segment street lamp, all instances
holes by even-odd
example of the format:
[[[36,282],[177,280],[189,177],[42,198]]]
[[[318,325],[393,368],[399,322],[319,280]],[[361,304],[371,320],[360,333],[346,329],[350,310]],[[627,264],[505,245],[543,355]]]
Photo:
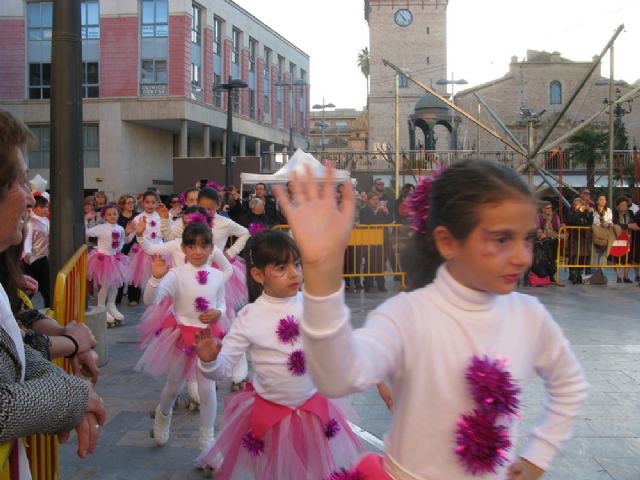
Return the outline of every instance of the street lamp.
[[[325,116],[325,108],[335,108],[335,105],[332,103],[325,104],[325,100],[323,96],[322,104],[316,104],[312,106],[312,109],[317,110],[322,110],[321,125],[321,151],[325,151],[325,143],[324,132],[326,127]]]
[[[218,84],[213,87],[213,91],[227,91],[227,122],[226,141],[225,164],[225,186],[230,187],[232,183],[232,172],[231,168],[233,135],[232,128],[233,101],[237,95],[237,90],[239,89],[248,87],[248,84],[242,80],[238,79],[232,79],[230,75],[227,83]]]
[[[436,85],[451,85],[451,102],[454,103],[454,91],[455,85],[464,85],[469,83],[464,79],[454,79],[454,75],[452,71],[450,80],[444,79],[440,79],[436,81]],[[455,113],[453,109],[451,109],[451,147],[453,150],[457,150],[457,130],[455,127]]]
[[[290,102],[289,100],[290,107],[289,130],[289,150],[291,154],[294,152],[293,131],[294,107],[295,95],[291,95],[291,92],[293,92],[293,87],[297,86],[304,87],[309,85],[303,80],[282,80],[276,82],[276,85],[283,87],[288,86],[289,90]]]

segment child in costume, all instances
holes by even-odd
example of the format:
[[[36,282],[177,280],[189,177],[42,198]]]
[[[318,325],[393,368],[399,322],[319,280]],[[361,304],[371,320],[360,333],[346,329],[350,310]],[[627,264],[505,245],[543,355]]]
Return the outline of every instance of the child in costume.
[[[106,307],[108,327],[124,323],[124,316],[118,310],[115,303],[118,289],[126,283],[126,271],[128,263],[128,257],[122,253],[122,247],[133,239],[133,231],[126,231],[117,223],[119,214],[115,204],[109,204],[102,209],[101,216],[106,222],[86,229],[86,236],[97,238],[97,247],[92,249],[89,253],[87,261],[87,279],[98,284],[99,290],[96,305]]]
[[[142,203],[143,211],[134,218],[132,222],[135,227],[140,221],[144,219],[146,227],[144,233],[144,237],[147,242],[152,245],[158,245],[164,242],[160,229],[160,217],[156,210],[158,205],[158,199],[156,193],[152,191],[148,191],[143,194]],[[129,254],[130,261],[127,271],[127,276],[129,283],[137,287],[144,287],[147,283],[151,274],[151,256],[143,251],[139,245],[133,245]]]
[[[396,295],[369,313],[365,327],[353,330],[344,298],[341,261],[352,229],[354,206],[350,183],[346,183],[343,203],[336,207],[333,176],[330,168],[321,187],[313,179],[309,168],[304,179],[293,176],[293,203],[282,190],[277,193],[300,249],[305,273],[304,313],[300,328],[310,372],[319,390],[330,397],[342,396],[368,388],[389,377],[393,394],[393,419],[385,443],[384,459],[367,455],[352,472],[336,472],[333,478],[402,479],[537,479],[546,471],[564,440],[568,439],[588,388],[583,372],[559,326],[536,298],[513,292],[530,265],[535,237],[536,203],[518,173],[499,164],[478,160],[465,160],[453,164],[436,177],[421,181],[412,199],[413,231],[403,260],[413,291]],[[535,375],[543,379],[547,396],[542,417],[524,448],[516,453],[515,445],[521,389]]]
[[[48,257],[49,253],[49,235],[50,225],[48,216],[49,214],[49,200],[41,194],[35,197],[35,203],[26,225],[26,230],[24,240],[22,260],[23,260],[26,274],[37,280],[40,291],[44,300],[44,308],[51,308],[50,265]]]
[[[193,350],[196,335],[205,330],[222,338],[222,332],[218,324],[225,311],[223,273],[210,266],[209,259],[214,248],[210,227],[200,222],[193,222],[186,226],[182,236],[182,248],[187,261],[184,265],[172,268],[167,274],[164,259],[154,263],[153,274],[144,292],[145,304],[153,303],[145,312],[138,327],[144,352],[135,369],[156,376],[166,376],[166,382],[161,394],[160,402],[155,411],[153,436],[158,446],[168,443],[173,407],[177,397],[188,379],[196,377],[200,402],[200,423],[199,448],[205,452],[214,440],[214,424],[217,406],[215,384],[196,370],[196,356]]]
[[[212,467],[216,480],[253,478],[261,480],[275,479],[284,480],[327,479],[333,470],[351,465],[356,459],[360,450],[359,442],[349,427],[339,406],[318,393],[308,374],[299,333],[299,320],[302,313],[301,295],[298,290],[302,280],[298,251],[291,237],[280,231],[265,231],[251,238],[247,246],[248,286],[251,302],[240,311],[229,332],[221,342],[205,332],[195,346],[202,375],[215,380],[229,377],[237,360],[248,350],[251,355],[254,372],[252,387],[233,395],[225,404],[223,426],[213,447],[199,458],[198,462]]]

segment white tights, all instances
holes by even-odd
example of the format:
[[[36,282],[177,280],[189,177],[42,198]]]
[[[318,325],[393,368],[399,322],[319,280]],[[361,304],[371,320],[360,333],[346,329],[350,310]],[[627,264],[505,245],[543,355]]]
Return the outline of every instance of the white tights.
[[[105,286],[101,286],[98,293],[97,300],[97,305],[103,307],[107,304],[115,304],[115,300],[117,295],[117,288],[113,287],[109,288]]]
[[[196,379],[200,401],[199,412],[200,410],[200,426],[204,428],[210,429],[214,428],[215,419],[217,407],[216,388],[215,382],[204,377],[199,370],[196,370]],[[162,391],[160,401],[160,407],[163,413],[167,414],[172,410],[178,395],[183,388],[186,382],[184,379],[176,380],[168,379]]]

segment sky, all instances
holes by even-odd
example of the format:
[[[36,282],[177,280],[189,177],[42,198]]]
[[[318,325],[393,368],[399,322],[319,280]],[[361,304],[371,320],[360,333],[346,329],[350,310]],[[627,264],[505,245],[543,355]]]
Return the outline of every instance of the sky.
[[[453,71],[455,79],[466,79],[469,87],[501,77],[507,72],[512,55],[524,59],[527,49],[538,50],[559,51],[563,57],[577,61],[590,61],[594,55],[599,54],[620,24],[626,25],[615,44],[614,63],[614,77],[632,83],[640,78],[640,64],[638,53],[640,46],[640,0],[450,0],[447,12],[448,58],[449,79]],[[332,103],[339,108],[362,108],[366,103],[366,80],[357,66],[357,55],[368,43],[368,26],[364,18],[364,0],[233,0],[310,55],[311,104]],[[609,77],[608,54],[603,62],[602,75]],[[403,1],[397,0],[399,9]]]

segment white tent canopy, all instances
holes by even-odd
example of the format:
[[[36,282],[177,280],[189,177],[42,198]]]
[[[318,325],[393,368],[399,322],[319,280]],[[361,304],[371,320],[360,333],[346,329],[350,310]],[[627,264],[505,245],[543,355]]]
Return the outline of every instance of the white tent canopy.
[[[323,179],[325,175],[326,169],[316,158],[300,149],[297,149],[286,164],[276,172],[272,174],[241,173],[241,185],[248,184],[254,185],[258,183],[275,184],[281,184],[286,183],[291,179],[291,175],[295,172],[299,175],[305,175],[305,166],[308,165],[311,167],[313,174],[316,179]],[[334,179],[339,183],[349,181],[350,175],[348,171],[336,169],[334,172]]]

